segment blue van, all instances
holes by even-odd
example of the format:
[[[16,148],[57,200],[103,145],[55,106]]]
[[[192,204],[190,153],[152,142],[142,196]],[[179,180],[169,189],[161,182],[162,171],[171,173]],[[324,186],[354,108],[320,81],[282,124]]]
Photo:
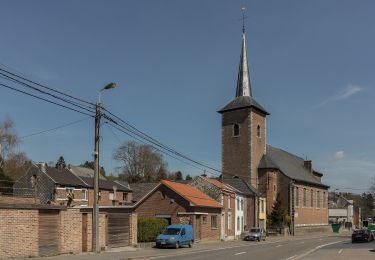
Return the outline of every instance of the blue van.
[[[192,225],[180,224],[175,224],[173,225],[169,225],[161,234],[157,236],[156,241],[156,247],[171,247],[178,248],[181,246],[186,245],[190,247],[192,247],[192,245],[194,241],[194,235]]]

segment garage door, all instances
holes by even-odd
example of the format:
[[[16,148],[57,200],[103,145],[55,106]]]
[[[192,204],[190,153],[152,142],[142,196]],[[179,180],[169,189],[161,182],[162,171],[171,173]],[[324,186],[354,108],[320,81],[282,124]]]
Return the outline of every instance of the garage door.
[[[59,228],[59,211],[54,211],[48,210],[46,211],[39,211],[39,255],[42,256],[57,254],[59,250],[59,238],[58,234]]]
[[[111,247],[118,247],[129,246],[129,228],[130,230],[129,221],[129,214],[121,213],[109,213],[108,216],[108,246]]]

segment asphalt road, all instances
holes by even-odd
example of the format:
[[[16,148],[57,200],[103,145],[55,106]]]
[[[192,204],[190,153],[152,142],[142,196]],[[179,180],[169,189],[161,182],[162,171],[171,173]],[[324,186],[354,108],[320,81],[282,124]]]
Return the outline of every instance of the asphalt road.
[[[304,257],[310,257],[309,254],[313,254],[322,249],[329,246],[334,246],[336,244],[341,244],[348,241],[349,238],[345,237],[340,237],[330,236],[332,237],[313,238],[315,239],[305,238],[297,240],[278,242],[242,242],[233,247],[226,247],[204,251],[187,253],[183,253],[183,254],[165,257],[153,257],[150,259],[186,259],[193,260],[208,259],[221,260],[228,259],[232,260],[253,259],[268,259],[272,260],[277,259],[289,260],[302,259],[308,259]],[[309,259],[320,259],[318,255]]]

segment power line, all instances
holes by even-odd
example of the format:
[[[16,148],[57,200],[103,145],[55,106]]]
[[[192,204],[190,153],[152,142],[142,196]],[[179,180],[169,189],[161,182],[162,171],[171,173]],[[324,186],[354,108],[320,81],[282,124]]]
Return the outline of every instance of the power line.
[[[23,91],[7,85],[0,83],[0,86],[10,89],[17,92],[25,94],[44,101],[50,103],[54,104],[79,113],[92,117],[95,117],[91,114],[89,114],[85,112],[83,112],[74,108],[69,107],[65,105],[43,98],[27,92]]]
[[[45,130],[30,134],[23,136],[21,136],[21,139],[27,138],[33,136],[46,133],[49,132],[59,129],[64,128],[68,126],[70,126],[74,124],[76,124],[80,122],[84,121],[88,119],[88,117],[78,120],[62,125],[49,129]]]
[[[0,70],[7,73],[11,75],[19,78],[28,82],[44,88],[55,92],[59,94],[64,95],[76,100],[90,105],[95,106],[95,104],[91,102],[86,101],[80,98],[75,97],[71,95],[46,86],[36,82],[28,79],[24,77],[18,75],[7,70],[0,68]]]
[[[24,82],[18,80],[0,72],[0,77],[13,82],[19,85],[26,86],[24,87],[30,88],[43,94],[48,95],[56,99],[58,99],[77,107],[78,107],[91,113],[94,113],[94,110],[91,108],[84,107],[77,103],[69,100],[62,97],[57,96],[53,94],[49,93],[38,88],[30,85]]]

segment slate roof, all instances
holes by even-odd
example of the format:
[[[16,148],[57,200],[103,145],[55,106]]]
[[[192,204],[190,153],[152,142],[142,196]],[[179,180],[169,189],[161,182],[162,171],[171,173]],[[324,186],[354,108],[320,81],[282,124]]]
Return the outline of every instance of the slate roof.
[[[330,187],[323,184],[314,177],[313,174],[304,167],[304,159],[295,155],[278,148],[273,147],[267,144],[266,153],[262,158],[258,167],[259,168],[277,169],[279,170],[288,177],[295,180],[308,183],[326,187]]]
[[[160,184],[158,183],[134,183],[129,185],[132,191],[132,197],[133,197],[132,201],[135,203],[139,201],[141,199],[157,186]]]
[[[194,206],[203,207],[222,208],[222,205],[202,192],[196,188],[192,186],[180,183],[164,180],[162,180],[161,183],[169,188],[175,192],[194,205]]]
[[[94,171],[93,169],[79,166],[68,166],[68,169],[74,174],[80,177],[86,177],[93,178],[94,176]],[[106,178],[100,174],[99,173],[99,178],[105,180]]]
[[[246,196],[255,196],[259,195],[259,192],[242,178],[238,176],[225,176],[224,174],[223,178],[223,182],[238,190],[240,192]]]
[[[269,113],[253,98],[249,96],[241,96],[237,97],[217,112],[221,113],[225,112],[239,109],[244,108],[250,108],[250,107],[254,108],[267,115],[269,115]]]
[[[131,192],[131,189],[113,181],[107,180],[99,179],[99,189],[108,190],[113,190],[114,185],[115,186],[117,187],[117,191]],[[94,186],[94,180],[93,178],[81,177],[81,178],[84,182],[88,184],[89,187],[93,188]]]
[[[66,186],[83,187],[87,187],[89,186],[85,183],[78,177],[71,172],[66,168],[61,169],[57,169],[53,167],[50,167],[46,165],[45,168],[45,174],[49,176],[56,184],[58,184]],[[41,169],[39,164],[39,169]]]

